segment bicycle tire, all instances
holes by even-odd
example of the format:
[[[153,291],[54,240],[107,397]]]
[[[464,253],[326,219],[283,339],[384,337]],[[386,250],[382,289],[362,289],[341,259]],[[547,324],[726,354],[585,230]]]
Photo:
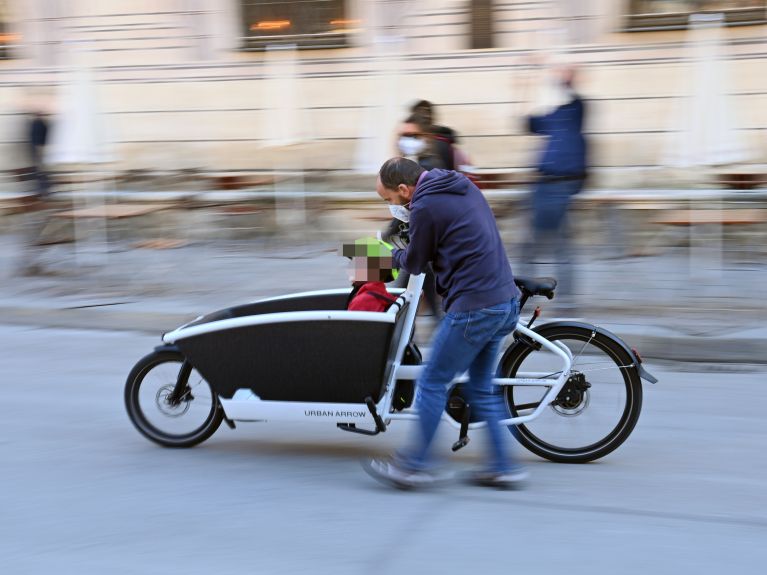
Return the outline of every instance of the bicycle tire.
[[[518,441],[531,452],[550,461],[565,463],[584,463],[598,459],[612,452],[628,438],[638,421],[642,404],[642,385],[635,363],[636,359],[618,338],[599,331],[591,325],[558,323],[539,326],[534,331],[550,341],[573,341],[583,345],[580,353],[582,358],[587,346],[593,347],[606,357],[603,363],[613,363],[625,391],[625,399],[617,421],[611,429],[596,440],[590,440],[584,445],[568,446],[560,445],[541,437],[541,419],[545,424],[548,411],[526,424],[510,426],[510,430]],[[514,377],[535,354],[544,353],[536,350],[534,346],[518,341],[504,356],[501,362],[500,376],[506,378]],[[573,422],[591,406],[588,399],[594,394],[594,372],[609,369],[605,367],[578,370],[580,357],[575,357],[571,371],[584,374],[584,378],[592,387],[581,393],[586,396],[585,405],[579,413],[576,409],[565,410],[560,403],[560,396],[548,406],[558,415],[569,416]],[[519,416],[522,407],[535,404],[527,404],[520,398],[522,388],[518,388],[516,401],[514,386],[506,386],[504,396],[509,413],[514,417]],[[566,432],[560,434],[564,439],[560,444],[572,439]],[[553,420],[552,425],[562,424],[563,430],[568,428],[560,421]],[[588,357],[595,353],[590,351]]]
[[[143,358],[134,366],[127,379],[124,394],[125,405],[129,418],[138,431],[148,439],[162,446],[177,448],[192,447],[208,439],[218,428],[223,420],[223,409],[209,385],[200,377],[200,385],[204,384],[210,395],[210,408],[203,407],[202,411],[209,409],[201,424],[183,433],[175,433],[164,430],[152,422],[146,410],[141,404],[140,394],[142,385],[150,373],[159,366],[169,363],[183,365],[184,357],[180,352],[169,350],[153,351]],[[176,382],[170,378],[162,379],[166,384],[156,393],[156,406],[162,415],[163,409],[161,402],[163,393],[167,394]],[[186,404],[178,408],[165,407],[166,411],[190,409]],[[167,414],[168,418],[179,418],[178,414]],[[190,404],[197,399],[193,398],[184,403]],[[182,411],[181,416],[185,415],[188,411]]]

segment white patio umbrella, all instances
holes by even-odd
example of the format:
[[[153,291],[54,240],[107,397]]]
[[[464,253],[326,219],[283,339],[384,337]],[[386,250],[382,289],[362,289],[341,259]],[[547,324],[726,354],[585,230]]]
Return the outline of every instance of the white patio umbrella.
[[[668,167],[683,168],[711,167],[732,164],[748,160],[749,153],[738,131],[734,112],[728,91],[732,84],[729,80],[728,66],[722,50],[721,32],[724,19],[723,14],[705,14],[690,15],[687,48],[691,56],[691,63],[683,97],[679,99],[671,121],[672,127],[671,136],[662,163]]]
[[[690,15],[687,47],[691,61],[683,97],[679,98],[671,123],[672,129],[662,164],[669,167],[690,170],[735,164],[747,160],[750,155],[738,131],[735,113],[728,91],[732,84],[729,80],[728,67],[722,48],[722,30],[724,15],[720,13],[702,13]],[[718,264],[708,271],[718,275],[721,271],[722,253],[722,228],[720,224],[716,233],[708,236],[689,225],[690,260],[690,274],[699,277],[707,272],[704,268],[706,250],[714,250]],[[723,209],[719,201],[708,205],[710,209]],[[699,202],[690,200],[689,209],[693,210]]]
[[[377,173],[380,165],[394,153],[393,145],[396,126],[404,117],[405,112],[402,108],[401,73],[401,56],[405,46],[405,38],[399,33],[390,31],[399,31],[412,3],[407,1],[386,3],[379,0],[371,0],[366,4],[362,19],[366,35],[365,42],[370,51],[370,106],[365,109],[360,126],[354,160],[354,170],[361,174]]]
[[[302,231],[306,222],[305,193],[303,170],[303,154],[307,153],[307,125],[298,76],[297,47],[293,45],[275,45],[267,47],[264,63],[264,74],[266,82],[265,106],[268,111],[267,120],[268,137],[264,150],[266,157],[271,156],[273,169],[275,173],[274,189],[275,195],[275,216],[278,227],[295,231]],[[296,176],[285,180],[285,173],[291,169],[297,172]]]
[[[371,62],[372,79],[371,106],[364,110],[361,125],[362,129],[358,135],[354,164],[355,171],[362,174],[376,173],[382,163],[394,154],[393,143],[396,126],[404,117],[401,108],[399,84],[399,54],[402,42],[401,38],[380,36],[373,40],[373,51],[375,55]]]
[[[113,150],[104,118],[100,111],[96,82],[88,62],[88,51],[82,46],[73,46],[70,55],[70,65],[64,81],[59,85],[56,114],[51,127],[51,136],[47,151],[47,163],[53,166],[64,167],[71,171],[107,172],[107,164],[114,161]],[[82,196],[82,205],[73,197],[73,208],[104,206],[100,182],[87,182],[88,190]],[[74,218],[76,254],[79,264],[86,259],[85,249],[89,234],[89,226]],[[106,220],[102,219],[97,231],[100,245],[91,259],[103,262],[106,252]],[[103,177],[96,180],[104,181]]]

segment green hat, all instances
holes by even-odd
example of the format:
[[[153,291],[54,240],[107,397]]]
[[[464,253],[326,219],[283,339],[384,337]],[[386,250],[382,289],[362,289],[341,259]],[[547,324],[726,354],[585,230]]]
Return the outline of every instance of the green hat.
[[[365,237],[357,239],[351,244],[344,244],[342,248],[342,255],[349,258],[358,257],[392,257],[392,246],[380,240],[373,237]]]
[[[388,258],[392,257],[392,251],[393,247],[382,240],[372,237],[365,237],[354,240],[355,243],[343,244],[342,249],[342,256],[349,258],[361,257],[372,258]],[[399,271],[395,269],[391,269],[392,280],[398,277]]]

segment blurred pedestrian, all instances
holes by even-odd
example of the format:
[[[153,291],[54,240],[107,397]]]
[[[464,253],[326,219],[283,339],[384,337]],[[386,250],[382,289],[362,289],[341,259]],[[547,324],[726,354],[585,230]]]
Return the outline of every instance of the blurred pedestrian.
[[[574,242],[570,229],[568,214],[572,198],[582,190],[587,176],[587,147],[583,132],[585,109],[583,100],[575,89],[576,70],[568,65],[555,70],[554,78],[559,101],[554,108],[541,114],[533,115],[528,118],[529,132],[547,137],[537,167],[537,181],[534,186],[531,201],[531,232],[522,251],[526,266],[526,274],[535,275],[536,265],[544,255],[556,264],[558,284],[557,295],[560,307],[567,310],[574,310],[574,285],[573,272]]]
[[[427,121],[427,117],[413,112],[400,126],[398,132],[398,148],[403,157],[410,159],[427,171],[436,168],[446,168],[446,157],[440,156],[431,133],[431,127]],[[409,240],[409,225],[407,213],[400,211],[393,218],[382,234],[383,240],[396,245],[406,245]],[[436,280],[431,265],[428,265],[425,271],[426,275],[423,287],[426,302],[435,320],[441,319],[442,315],[441,302],[436,290]],[[410,274],[402,271],[395,284],[398,288],[406,286],[409,280]],[[443,155],[446,150],[442,149]]]
[[[452,147],[458,143],[458,135],[453,129],[446,126],[436,124],[436,113],[433,103],[427,100],[420,100],[411,106],[410,112],[423,118],[427,125],[429,125],[432,133],[438,140],[447,144]],[[449,164],[454,164],[454,160],[450,159]],[[454,167],[446,167],[446,169],[454,169]]]
[[[392,158],[382,165],[377,182],[377,194],[392,206],[410,212],[410,242],[406,249],[393,249],[393,266],[411,273],[422,273],[429,262],[433,262],[439,292],[443,295],[446,314],[433,337],[431,357],[417,384],[418,425],[414,442],[389,460],[374,459],[365,464],[366,471],[376,479],[400,488],[427,486],[443,480],[443,475],[435,470],[431,447],[440,419],[446,406],[450,384],[456,375],[469,371],[469,381],[461,386],[462,395],[478,419],[486,421],[490,440],[489,456],[485,467],[471,476],[475,483],[498,487],[512,487],[524,480],[526,473],[512,458],[507,449],[507,431],[499,423],[506,415],[503,396],[495,391],[492,383],[500,344],[515,328],[519,314],[519,293],[491,210],[480,190],[466,177],[456,172],[438,169],[427,171],[414,162],[403,158]]]
[[[427,117],[414,112],[404,120],[398,128],[397,149],[401,155],[416,162],[427,170],[436,168],[453,169],[453,160],[449,150],[442,145],[440,141],[435,139],[432,126],[428,122]]]
[[[24,180],[31,183],[32,189],[25,206],[24,231],[24,241],[25,247],[20,268],[21,273],[25,275],[37,275],[45,272],[41,259],[44,245],[43,238],[43,232],[51,217],[50,193],[51,191],[50,182],[45,163],[45,149],[48,141],[49,125],[45,114],[39,110],[35,110],[27,122],[26,133],[27,150],[30,163]]]
[[[427,100],[420,100],[411,106],[410,112],[423,117],[425,122],[429,125],[432,136],[437,143],[438,153],[442,158],[450,159],[443,161],[445,169],[453,169],[469,175],[470,179],[473,167],[469,156],[459,144],[459,137],[456,131],[450,127],[438,124],[436,118],[436,111],[433,103]]]

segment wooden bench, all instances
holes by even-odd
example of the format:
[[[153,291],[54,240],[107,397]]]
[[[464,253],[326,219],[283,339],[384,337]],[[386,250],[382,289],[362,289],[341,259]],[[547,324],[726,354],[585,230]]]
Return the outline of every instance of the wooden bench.
[[[115,220],[142,216],[177,207],[175,204],[163,203],[128,203],[124,204],[111,204],[66,210],[54,214],[53,217],[74,219],[87,218],[100,218],[110,220]]]
[[[123,221],[132,218],[146,216],[178,207],[180,205],[173,203],[156,203],[118,203],[71,209],[59,211],[50,216],[55,219],[76,221],[81,220]],[[166,249],[179,247],[187,241],[161,237],[153,237],[149,239],[143,239],[133,243],[133,247],[159,249]],[[109,242],[109,230],[105,225],[107,242]]]
[[[535,175],[531,172],[522,172],[518,171],[512,172],[507,171],[485,170],[465,173],[481,190],[491,190],[511,188],[526,187],[535,181]]]
[[[27,194],[13,194],[0,196],[0,215],[12,215],[28,211],[30,207],[36,200],[35,196]]]
[[[716,236],[712,235],[710,239],[718,241],[725,239],[722,230],[726,229],[735,231],[744,226],[759,226],[767,223],[767,209],[751,208],[710,209],[698,208],[691,209],[679,209],[669,210],[659,214],[650,220],[651,223],[662,226],[691,229],[700,226],[714,226],[721,231]],[[747,245],[741,245],[749,255],[754,255],[756,246],[762,246],[764,241],[753,236]],[[687,238],[690,242],[692,236],[688,234]]]
[[[739,190],[753,190],[767,184],[767,174],[757,173],[728,173],[724,174],[718,174],[718,180],[720,184],[730,189]]]
[[[767,209],[746,208],[718,209],[695,209],[678,209],[666,211],[651,219],[651,222],[656,224],[677,226],[712,225],[716,224],[725,226],[752,225],[767,223]]]

